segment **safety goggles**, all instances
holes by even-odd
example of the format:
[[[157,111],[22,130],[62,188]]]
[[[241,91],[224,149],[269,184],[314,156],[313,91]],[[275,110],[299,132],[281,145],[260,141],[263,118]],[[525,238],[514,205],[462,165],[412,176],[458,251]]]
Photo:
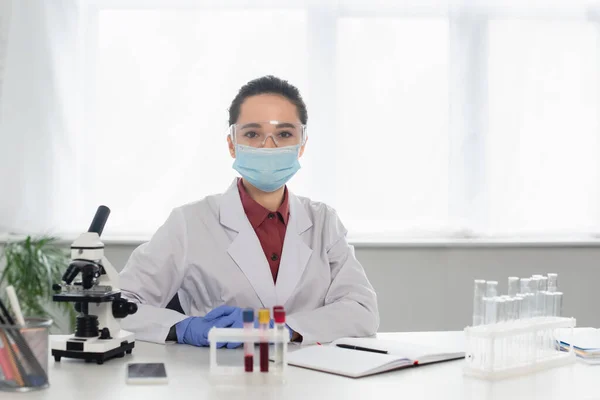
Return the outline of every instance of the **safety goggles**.
[[[304,145],[306,141],[306,125],[280,121],[266,121],[264,122],[254,122],[234,124],[229,127],[229,134],[234,144],[242,145],[260,148],[265,146],[269,137],[274,142],[275,146],[282,147]]]

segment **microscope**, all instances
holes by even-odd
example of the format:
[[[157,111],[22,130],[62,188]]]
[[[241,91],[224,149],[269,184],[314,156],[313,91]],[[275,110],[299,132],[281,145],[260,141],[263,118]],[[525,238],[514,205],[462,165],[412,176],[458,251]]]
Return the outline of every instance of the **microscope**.
[[[124,357],[126,353],[131,354],[135,344],[135,338],[133,333],[120,329],[119,320],[137,311],[137,305],[121,297],[118,273],[104,256],[104,245],[100,238],[111,209],[100,205],[87,232],[80,235],[71,245],[71,262],[62,277],[62,283],[53,285],[54,292],[53,302],[73,302],[75,309],[79,314],[76,318],[76,332],[69,336],[61,336],[51,341],[51,352],[56,362],[60,362],[61,357],[82,359],[88,362],[94,361],[98,364],[115,357]]]

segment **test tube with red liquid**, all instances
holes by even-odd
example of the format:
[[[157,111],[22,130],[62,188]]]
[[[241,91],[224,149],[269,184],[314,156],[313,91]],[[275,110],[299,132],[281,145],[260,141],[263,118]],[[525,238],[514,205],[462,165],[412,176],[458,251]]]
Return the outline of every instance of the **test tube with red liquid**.
[[[253,368],[254,362],[253,358],[254,354],[254,342],[250,340],[244,342],[244,360],[245,372],[253,372]],[[251,332],[254,327],[254,309],[245,309],[243,312],[243,329],[247,332]]]

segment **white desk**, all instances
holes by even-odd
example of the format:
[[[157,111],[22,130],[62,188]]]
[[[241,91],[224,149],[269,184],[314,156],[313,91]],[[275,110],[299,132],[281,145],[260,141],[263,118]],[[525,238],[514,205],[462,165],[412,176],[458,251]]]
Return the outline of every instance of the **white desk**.
[[[211,382],[209,375],[209,348],[197,348],[185,345],[159,345],[138,341],[132,355],[109,361],[102,365],[86,364],[79,360],[62,359],[59,364],[50,359],[49,370],[51,387],[42,391],[23,394],[0,392],[0,400],[25,399],[75,399],[79,400],[122,399],[164,400],[201,399],[283,399],[287,400],[354,399],[366,400],[395,399],[463,399],[475,400],[496,399],[600,399],[600,368],[579,363],[542,372],[534,375],[493,383],[477,380],[463,376],[462,369],[464,360],[454,361],[395,371],[356,380],[289,366],[285,384],[259,386],[229,385],[217,385]],[[126,366],[127,362],[165,362],[169,379],[168,385],[134,386],[125,384]],[[416,342],[444,342],[462,340],[462,332],[426,332],[422,333],[408,333],[378,334],[386,338],[395,338]],[[242,349],[232,350],[222,349],[219,354],[220,360],[232,362],[239,359],[241,369]]]

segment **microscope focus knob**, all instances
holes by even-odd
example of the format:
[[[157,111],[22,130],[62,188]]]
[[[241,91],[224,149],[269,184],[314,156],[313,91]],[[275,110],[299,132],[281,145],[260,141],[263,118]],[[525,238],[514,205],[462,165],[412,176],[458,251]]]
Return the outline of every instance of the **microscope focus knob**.
[[[131,315],[136,313],[138,309],[138,305],[135,303],[129,302],[128,305],[128,313]]]
[[[103,339],[104,340],[108,339],[112,339],[109,329],[105,327],[101,330],[100,331],[100,335],[99,339]]]
[[[137,312],[138,308],[137,304],[130,302],[122,298],[113,301],[112,308],[114,318],[124,318],[129,315],[133,314]]]
[[[60,292],[62,288],[60,284],[59,284],[56,283],[52,285],[52,289],[57,292]]]

